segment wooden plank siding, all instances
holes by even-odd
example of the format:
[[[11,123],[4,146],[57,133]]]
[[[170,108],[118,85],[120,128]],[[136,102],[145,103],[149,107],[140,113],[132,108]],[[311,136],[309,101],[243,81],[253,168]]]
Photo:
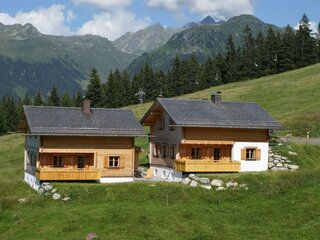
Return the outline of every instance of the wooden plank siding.
[[[83,177],[77,167],[77,156],[85,156],[87,164],[83,172],[88,172],[93,171],[92,174],[97,178],[96,172],[98,172],[100,177],[134,177],[134,171],[138,166],[137,156],[139,153],[134,146],[134,137],[103,137],[55,136],[42,136],[41,145],[39,151],[40,155],[39,168],[38,172],[45,172],[50,175],[52,171],[59,172],[56,180],[64,180],[59,178],[70,178],[73,180],[85,180],[90,175]],[[64,157],[65,165],[62,169],[52,167],[52,157],[60,155]],[[109,157],[120,156],[120,167],[114,167],[112,168],[108,166]],[[79,176],[79,179],[74,179],[74,176]],[[70,174],[70,176],[68,177],[64,174]]]
[[[260,142],[267,142],[269,134],[268,135],[268,130],[252,129],[232,129],[224,128],[226,129],[220,128],[193,128],[189,127],[184,129],[184,139],[187,140],[211,141],[231,141]]]
[[[216,148],[220,149],[220,161],[230,161],[231,159],[231,153],[232,145],[218,145],[192,144],[180,144],[180,158],[191,159],[192,159],[191,152],[193,147],[194,148],[199,148],[200,150],[200,160],[204,159],[205,160],[214,160],[214,148]]]
[[[196,160],[184,159],[180,159],[175,161],[175,169],[179,171],[188,172],[240,172],[240,163],[238,162],[226,162],[210,160]]]

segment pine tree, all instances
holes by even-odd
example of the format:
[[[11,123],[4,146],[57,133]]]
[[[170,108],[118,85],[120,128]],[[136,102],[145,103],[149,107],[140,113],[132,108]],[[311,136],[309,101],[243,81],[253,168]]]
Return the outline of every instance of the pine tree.
[[[229,35],[226,45],[225,59],[226,71],[226,77],[225,82],[230,82],[237,81],[239,77],[238,75],[239,69],[239,58],[233,39],[232,35]]]
[[[22,104],[25,105],[31,105],[32,103],[30,98],[28,94],[29,93],[26,93],[22,101]]]
[[[17,126],[19,116],[17,113],[17,108],[14,100],[13,97],[10,97],[6,96],[8,97],[3,97],[2,100],[1,107],[2,105],[2,110],[1,114],[3,119],[3,124],[4,128],[3,129],[4,133],[15,131]]]
[[[285,30],[282,36],[278,54],[279,72],[282,72],[295,69],[295,62],[294,64],[295,58],[295,35],[293,29],[288,25],[285,29]]]
[[[61,101],[61,106],[69,107],[73,106],[73,102],[68,93],[66,91],[62,97],[60,103]]]
[[[190,58],[188,60],[184,61],[185,68],[184,71],[184,84],[183,82],[184,89],[183,94],[194,92],[198,90],[199,88],[199,66],[196,55],[194,54],[192,54]]]
[[[83,99],[83,95],[80,90],[78,90],[74,98],[74,103],[72,104],[76,107],[81,107],[81,106]]]
[[[310,65],[316,63],[317,59],[316,52],[316,45],[315,40],[311,35],[312,29],[311,31],[309,20],[306,14],[305,13],[299,23],[299,27],[296,33],[296,63],[298,67],[302,67]]]
[[[122,74],[122,81],[121,85],[123,86],[122,99],[122,106],[127,106],[131,104],[132,104],[133,99],[132,95],[132,88],[129,76],[127,72],[125,70]]]
[[[218,84],[225,83],[226,79],[226,66],[225,61],[223,57],[220,53],[218,53],[213,62],[214,62],[215,76],[215,82],[220,83]]]
[[[209,87],[214,86],[221,84],[219,76],[217,73],[214,62],[213,61],[211,57],[208,57],[204,64],[202,64],[201,71],[199,87],[201,90]]]
[[[112,71],[110,71],[108,79],[104,88],[105,90],[105,98],[103,103],[104,107],[113,108],[119,107],[120,95],[118,91],[119,81],[121,81],[121,76],[118,70],[116,70],[114,74]]]
[[[41,94],[39,90],[37,90],[36,95],[35,95],[33,104],[36,106],[40,106],[44,105],[44,102]]]
[[[180,95],[182,94],[182,91],[183,85],[180,79],[181,79],[182,73],[181,65],[181,61],[178,55],[176,55],[176,56],[172,64],[171,63],[171,68],[169,69],[168,76],[168,91],[169,97]]]
[[[51,106],[59,106],[60,104],[60,100],[58,95],[58,91],[56,87],[54,86],[53,86],[50,92],[48,99],[48,105]]]
[[[316,38],[316,50],[317,52],[316,51],[317,57],[317,62],[320,63],[320,22],[319,22],[317,27]]]
[[[91,100],[91,106],[94,107],[99,107],[103,104],[102,101],[103,99],[102,88],[99,75],[97,70],[94,67],[91,71],[89,79],[89,83],[85,94],[86,97]]]

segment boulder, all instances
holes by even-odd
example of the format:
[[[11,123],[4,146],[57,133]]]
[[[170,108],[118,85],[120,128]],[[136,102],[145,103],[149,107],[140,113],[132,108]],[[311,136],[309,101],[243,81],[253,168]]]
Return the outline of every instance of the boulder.
[[[225,188],[221,186],[222,187],[217,187],[216,190],[218,191],[225,190]]]
[[[43,182],[41,185],[43,186],[50,185],[52,185],[48,182]]]
[[[282,156],[281,159],[284,160],[288,160],[288,158],[284,156]]]
[[[300,166],[292,164],[288,164],[288,168],[292,170],[296,170],[300,168],[298,167]]]
[[[212,186],[208,185],[200,185],[200,187],[208,190],[211,190]]]
[[[61,195],[57,193],[55,193],[52,195],[52,199],[55,200],[59,200],[61,197]]]
[[[40,194],[44,194],[45,192],[45,190],[41,187],[40,187],[37,192]]]
[[[283,163],[280,163],[280,162],[276,164],[276,167],[283,167]]]
[[[72,198],[68,197],[65,197],[61,200],[66,201],[68,201]]]
[[[227,188],[232,187],[237,187],[238,185],[238,183],[236,182],[230,181],[225,184]]]
[[[288,154],[291,155],[295,156],[298,155],[297,153],[292,151],[288,151]]]
[[[200,183],[205,184],[210,184],[210,179],[209,178],[201,177],[200,179]]]
[[[247,186],[247,184],[243,183],[245,184],[240,184],[239,187],[244,188],[248,187]]]
[[[222,187],[223,185],[223,181],[220,179],[214,179],[211,181],[211,185],[215,187]]]
[[[27,198],[21,198],[17,200],[19,201],[17,202],[22,203],[26,203],[28,201]]]
[[[273,163],[276,164],[280,162],[279,160],[274,160]]]
[[[182,184],[189,185],[189,184],[191,181],[192,180],[188,177],[187,177],[182,180]]]
[[[52,194],[58,191],[57,190],[56,188],[52,189],[51,192]]]
[[[189,174],[189,178],[196,181],[199,181],[201,179],[198,177],[194,175],[196,174]]]
[[[287,171],[288,169],[289,168],[281,167],[275,167],[270,170],[275,171]]]
[[[49,184],[50,185],[43,185],[44,190],[49,191],[53,189],[53,186]]]
[[[271,162],[268,163],[268,168],[271,168],[275,166],[275,164]]]
[[[190,184],[190,187],[196,187],[198,184],[196,181],[192,180]]]

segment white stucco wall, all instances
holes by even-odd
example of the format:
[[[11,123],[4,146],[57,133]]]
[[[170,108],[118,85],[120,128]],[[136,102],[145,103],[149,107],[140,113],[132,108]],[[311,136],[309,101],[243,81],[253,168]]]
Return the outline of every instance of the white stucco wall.
[[[232,160],[238,161],[241,162],[241,172],[256,171],[266,171],[268,168],[268,149],[269,145],[268,142],[235,142],[235,143],[232,149]],[[247,148],[250,147],[257,148],[261,150],[261,159],[256,161],[247,161],[241,160],[241,149],[246,148]]]
[[[115,183],[130,182],[134,181],[134,178],[132,177],[102,177],[104,178],[100,178],[100,183]]]
[[[161,178],[167,181],[178,182],[182,181],[182,172],[176,170],[168,167],[158,166],[152,166],[150,167],[153,171],[154,177]]]

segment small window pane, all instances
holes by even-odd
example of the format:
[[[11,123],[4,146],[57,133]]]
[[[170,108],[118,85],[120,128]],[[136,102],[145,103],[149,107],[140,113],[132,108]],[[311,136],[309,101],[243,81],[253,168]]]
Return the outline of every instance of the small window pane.
[[[118,156],[110,156],[109,159],[109,167],[115,167],[113,168],[120,167],[120,157]]]

